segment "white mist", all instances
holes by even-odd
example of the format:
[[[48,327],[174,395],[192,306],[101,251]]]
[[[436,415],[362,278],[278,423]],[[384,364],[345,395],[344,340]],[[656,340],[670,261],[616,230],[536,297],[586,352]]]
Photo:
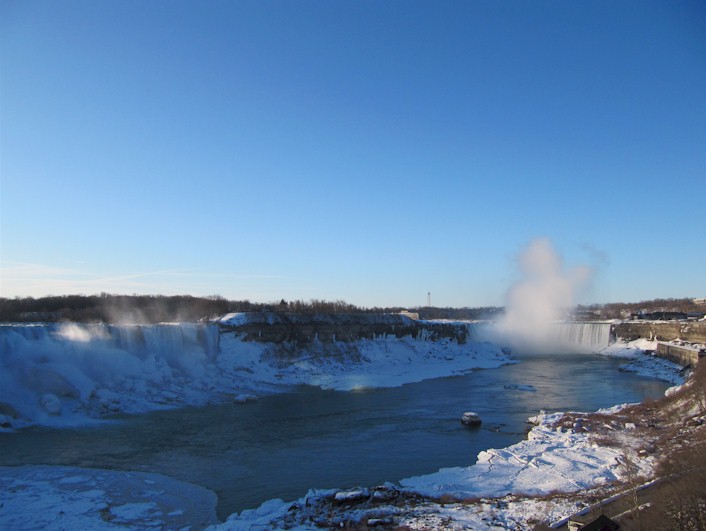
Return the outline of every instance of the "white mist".
[[[585,288],[591,277],[591,269],[585,266],[581,266],[571,269],[565,269],[561,258],[554,249],[549,239],[541,238],[531,242],[519,256],[518,263],[520,278],[506,293],[505,315],[496,328],[504,340],[516,348],[524,350],[548,349],[552,347],[551,332],[555,322],[564,319],[568,310],[575,306],[575,295]]]

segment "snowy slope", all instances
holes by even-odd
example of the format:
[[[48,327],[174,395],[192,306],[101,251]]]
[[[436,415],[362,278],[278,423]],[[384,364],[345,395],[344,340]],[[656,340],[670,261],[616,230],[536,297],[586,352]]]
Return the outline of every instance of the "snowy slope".
[[[239,400],[285,390],[287,386],[304,384],[343,390],[364,387],[387,387],[484,368],[493,368],[512,361],[499,348],[490,344],[459,343],[450,339],[434,341],[422,334],[418,338],[386,336],[350,342],[323,343],[316,341],[305,347],[288,344],[245,341],[234,331],[222,331],[218,325],[175,324],[119,326],[63,324],[0,326],[0,430],[36,424],[55,426],[81,424],[111,413],[137,413],[161,408]],[[243,320],[239,315],[226,316],[229,324]]]

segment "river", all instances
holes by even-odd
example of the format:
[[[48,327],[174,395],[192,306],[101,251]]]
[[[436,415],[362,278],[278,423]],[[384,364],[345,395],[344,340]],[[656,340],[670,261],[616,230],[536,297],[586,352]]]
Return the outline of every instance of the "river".
[[[519,363],[454,377],[434,379],[395,388],[343,392],[325,391],[311,387],[296,387],[283,394],[264,397],[251,403],[213,405],[118,417],[97,426],[67,429],[32,428],[0,436],[0,465],[49,464],[157,472],[215,490],[219,498],[218,515],[222,520],[233,512],[256,507],[269,498],[297,499],[313,488],[367,486],[435,471],[441,468],[472,465],[479,450],[509,446],[523,439],[527,418],[541,411],[572,410],[590,411],[620,403],[660,397],[668,385],[662,382],[619,371],[621,361],[591,354],[539,355],[517,355]],[[480,429],[461,426],[460,415],[467,410],[477,411],[484,421]]]

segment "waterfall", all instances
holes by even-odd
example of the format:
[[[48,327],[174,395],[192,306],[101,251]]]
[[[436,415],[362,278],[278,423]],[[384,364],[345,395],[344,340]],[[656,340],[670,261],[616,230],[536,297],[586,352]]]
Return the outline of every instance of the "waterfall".
[[[605,322],[555,322],[534,330],[532,334],[518,334],[502,329],[494,322],[479,322],[469,325],[469,337],[477,341],[489,341],[504,345],[509,345],[520,351],[561,353],[572,352],[589,353],[601,351],[609,345],[611,338],[611,323]]]
[[[44,350],[73,348],[92,349],[97,353],[102,349],[118,349],[143,360],[148,353],[168,356],[172,353],[200,351],[211,361],[219,352],[219,325],[187,323],[147,325],[109,325],[101,324],[53,323],[47,324],[13,325],[0,325],[0,346],[3,352],[14,350],[19,346],[33,345]]]
[[[160,396],[166,388],[178,381],[196,382],[195,387],[204,386],[199,383],[207,374],[219,353],[219,325],[190,323],[147,325],[122,325],[55,323],[26,325],[0,325],[0,418],[6,413],[16,418],[38,419],[70,412],[78,403],[111,411],[117,401],[125,402],[121,410],[139,409],[133,396]]]
[[[611,324],[600,322],[563,322],[555,324],[550,330],[552,335],[555,335],[557,345],[561,348],[576,348],[582,352],[597,352],[609,346],[610,340]]]
[[[467,340],[470,342],[493,342],[502,343],[502,341],[498,341],[498,336],[495,330],[495,323],[492,321],[474,321],[466,323],[467,329]]]

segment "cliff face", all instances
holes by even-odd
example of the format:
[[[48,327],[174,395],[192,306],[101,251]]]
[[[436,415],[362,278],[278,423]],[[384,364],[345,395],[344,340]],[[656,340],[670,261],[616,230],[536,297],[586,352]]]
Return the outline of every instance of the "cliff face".
[[[316,314],[312,315],[266,312],[247,313],[247,317],[231,322],[221,322],[221,329],[226,332],[234,332],[244,340],[268,343],[293,343],[299,345],[306,345],[317,339],[320,343],[349,342],[361,339],[372,339],[385,336],[421,338],[436,340],[447,338],[456,340],[460,344],[465,343],[469,335],[469,326],[459,323],[434,323],[415,320],[405,315],[395,314]]]
[[[220,320],[221,332],[233,332],[245,341],[282,344],[289,343],[300,346],[307,346],[315,340],[325,344],[340,342],[346,343],[362,339],[372,339],[386,336],[399,338],[406,337],[436,341],[447,338],[462,344],[474,339],[474,325],[470,323],[454,322],[433,322],[415,319],[406,314],[302,314],[264,311],[233,314],[235,318]],[[627,341],[643,338],[664,341],[680,340],[693,343],[706,343],[706,321],[627,321],[612,325],[611,336]]]
[[[693,343],[706,343],[706,321],[627,321],[614,325],[614,332],[617,338],[629,341],[641,338],[654,339],[662,341],[671,341],[679,339],[685,341]]]

